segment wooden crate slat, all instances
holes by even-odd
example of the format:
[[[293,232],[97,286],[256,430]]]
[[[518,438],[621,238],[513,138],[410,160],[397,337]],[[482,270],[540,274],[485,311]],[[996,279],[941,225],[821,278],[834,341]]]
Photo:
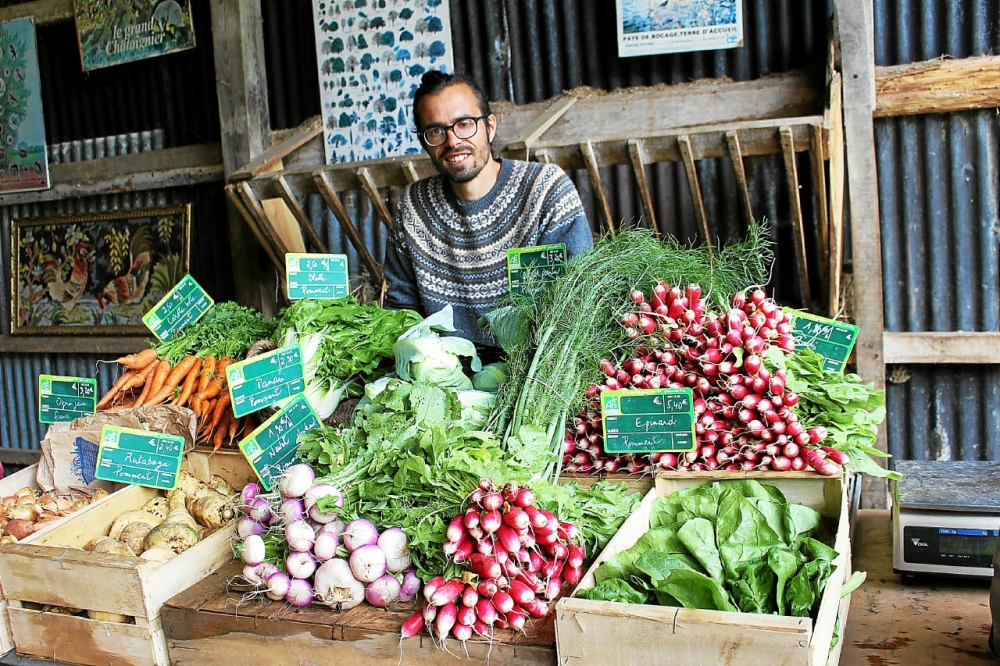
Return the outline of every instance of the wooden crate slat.
[[[278,176],[276,180],[276,184],[281,194],[281,197],[299,225],[304,235],[308,240],[315,252],[324,253],[328,253],[326,246],[316,231],[310,219],[299,203],[297,197],[288,184],[286,179],[282,176]]]

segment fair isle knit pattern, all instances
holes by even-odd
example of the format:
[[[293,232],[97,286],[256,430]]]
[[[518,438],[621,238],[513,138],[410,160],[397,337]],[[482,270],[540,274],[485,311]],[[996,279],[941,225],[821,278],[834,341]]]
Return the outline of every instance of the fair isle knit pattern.
[[[397,206],[395,229],[385,262],[386,276],[390,286],[385,303],[390,307],[411,307],[427,315],[451,304],[456,313],[456,324],[474,341],[489,344],[489,338],[474,326],[475,321],[507,293],[507,249],[565,242],[569,256],[588,250],[592,244],[589,228],[575,186],[557,165],[516,161],[504,159],[496,184],[487,195],[474,202],[466,203],[456,198],[444,177],[439,175],[419,181],[407,187]],[[412,280],[415,286],[398,284]]]

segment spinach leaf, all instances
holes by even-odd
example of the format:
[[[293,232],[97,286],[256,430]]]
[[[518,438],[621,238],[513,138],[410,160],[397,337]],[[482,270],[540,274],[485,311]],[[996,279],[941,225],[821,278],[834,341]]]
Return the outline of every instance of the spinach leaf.
[[[785,597],[785,589],[789,580],[794,576],[798,569],[800,563],[798,557],[788,548],[777,546],[768,551],[767,563],[776,576],[776,603],[778,615],[788,615],[788,609]]]
[[[640,575],[641,571],[635,566],[636,561],[647,551],[651,549],[664,554],[679,554],[688,555],[687,549],[677,535],[678,527],[670,526],[647,531],[632,547],[614,556],[595,570],[595,576],[598,583],[613,578],[629,579],[631,576]]]
[[[731,595],[736,604],[742,612],[769,614],[773,613],[776,607],[775,598],[775,589],[776,577],[773,571],[769,568],[766,560],[757,560],[750,562],[743,562],[734,567],[735,578],[730,581]]]
[[[678,530],[677,535],[680,540],[712,578],[721,583],[724,579],[723,568],[718,549],[715,542],[715,529],[711,521],[701,518],[696,518],[687,522]]]
[[[655,588],[658,592],[669,595],[675,599],[682,607],[728,611],[738,611],[729,598],[728,594],[718,582],[706,575],[683,568],[677,568],[672,570],[669,576],[657,584]]]
[[[700,573],[704,573],[697,560],[687,555],[681,554],[669,554],[658,552],[654,550],[648,550],[638,558],[635,564],[635,568],[647,576],[651,587],[656,588],[659,582],[667,578],[673,570],[679,568],[686,569]]]
[[[805,563],[791,580],[788,587],[789,614],[793,616],[808,617],[812,609],[818,602],[821,596],[822,588],[832,572],[833,566],[829,560],[816,559]]]
[[[770,548],[780,543],[778,535],[769,527],[765,518],[753,504],[734,490],[725,490],[720,498],[716,541],[727,575],[727,580],[731,581],[738,576],[736,569],[739,564],[763,559]]]
[[[799,504],[791,503],[783,506],[782,510],[784,517],[786,543],[792,544],[799,536],[809,534],[819,525],[820,519],[820,514],[813,509]]]
[[[649,600],[649,595],[644,592],[635,589],[624,580],[620,579],[611,579],[592,588],[581,590],[577,596],[590,600],[612,601],[636,604],[646,604]]]

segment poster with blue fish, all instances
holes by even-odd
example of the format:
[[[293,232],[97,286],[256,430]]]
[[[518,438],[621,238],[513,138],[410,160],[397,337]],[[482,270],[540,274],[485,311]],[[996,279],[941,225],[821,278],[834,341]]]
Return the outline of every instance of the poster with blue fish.
[[[190,0],[73,0],[82,65],[86,71],[134,61],[192,48],[196,45],[191,13]]]
[[[638,56],[681,52],[734,48],[743,46],[743,19],[742,0],[617,0],[618,57]]]
[[[29,17],[0,23],[0,193],[46,189],[50,186],[49,178],[34,20]]]
[[[419,153],[421,149],[412,121],[412,99],[423,74],[428,70],[453,71],[453,61],[449,4],[443,0],[313,0],[313,8],[322,110],[326,164],[350,162]]]

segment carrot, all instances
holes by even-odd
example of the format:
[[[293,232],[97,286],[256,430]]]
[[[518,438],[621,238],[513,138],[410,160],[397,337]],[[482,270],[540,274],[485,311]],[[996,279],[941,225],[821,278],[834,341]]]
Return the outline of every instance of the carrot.
[[[124,386],[137,374],[135,370],[127,370],[115,383],[112,387],[100,400],[95,407],[99,410],[113,402],[118,393],[124,390]]]
[[[154,362],[149,364],[144,368],[138,371],[136,375],[123,387],[123,391],[140,387],[144,385],[152,375],[152,374],[158,364]]]
[[[208,386],[205,390],[198,393],[198,397],[202,400],[215,397],[221,392],[224,385],[226,377],[225,372],[225,368],[233,361],[227,357],[223,357],[217,364],[214,378],[210,381]]]
[[[144,368],[157,359],[157,353],[151,347],[138,353],[124,356],[117,359],[117,363],[131,369],[135,370]]]
[[[235,414],[229,424],[228,435],[229,441],[232,442],[236,436],[239,431],[240,423],[241,419],[235,417]]]
[[[219,427],[214,436],[213,443],[213,452],[217,451],[221,447],[225,440],[225,437],[228,431],[224,422],[223,427]],[[228,412],[221,420],[226,421],[231,416]]]
[[[179,395],[173,403],[179,406],[184,406],[193,393],[198,379],[201,372],[201,363],[196,361],[192,366],[185,379]]]
[[[198,393],[205,391],[208,387],[211,380],[215,377],[217,361],[213,354],[205,357],[199,384],[197,388]]]
[[[149,388],[148,396],[151,397],[159,393],[165,382],[171,370],[171,366],[169,362],[165,360],[161,360],[154,371],[152,379],[148,384]]]
[[[230,394],[226,392],[221,394],[214,409],[210,426],[210,428],[213,432],[219,424],[222,415],[230,405]]]
[[[191,370],[196,364],[198,360],[195,356],[191,355],[184,357],[172,370],[165,381],[163,388],[167,388],[168,386],[172,389],[177,387],[185,377],[189,374]]]

